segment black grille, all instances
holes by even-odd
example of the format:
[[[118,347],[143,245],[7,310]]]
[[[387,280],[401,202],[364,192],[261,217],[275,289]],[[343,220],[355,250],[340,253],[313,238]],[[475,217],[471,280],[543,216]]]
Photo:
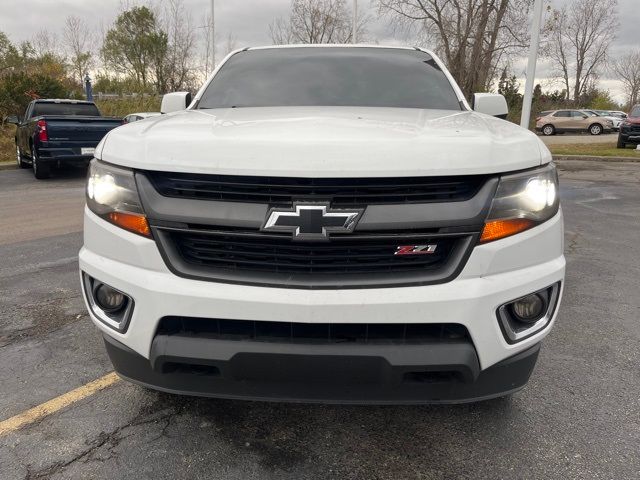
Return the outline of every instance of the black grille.
[[[467,200],[475,195],[487,178],[480,175],[448,177],[353,178],[305,178],[203,175],[160,172],[145,172],[158,192],[165,196],[193,199],[279,204],[288,204],[295,200],[302,200],[310,198],[314,200],[330,199],[333,206],[385,204],[393,204],[415,202],[451,202]]]
[[[271,235],[260,233],[229,231],[194,233],[187,231],[172,231],[167,233],[183,260],[190,264],[212,269],[240,270],[278,274],[310,274],[319,275],[387,273],[418,271],[424,272],[441,267],[447,260],[460,237],[443,237],[435,238],[424,235],[363,235],[333,236],[330,242],[292,242],[289,235]],[[430,254],[400,255],[395,254],[400,245],[418,245],[437,244],[435,252]]]
[[[234,341],[254,341],[288,343],[391,343],[405,344],[412,343],[455,342],[469,339],[468,331],[464,326],[457,324],[427,324],[393,323],[376,324],[372,323],[360,324],[283,322],[277,321],[259,321],[185,317],[163,317],[160,322],[157,335],[175,335],[198,336],[215,339]]]

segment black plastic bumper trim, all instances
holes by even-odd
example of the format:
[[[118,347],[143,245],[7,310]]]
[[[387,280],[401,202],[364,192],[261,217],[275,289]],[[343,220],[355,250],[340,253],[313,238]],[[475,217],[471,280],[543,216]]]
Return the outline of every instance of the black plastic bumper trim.
[[[117,373],[125,379],[150,388],[177,394],[235,399],[288,402],[354,404],[415,404],[472,402],[507,395],[520,389],[526,384],[535,365],[540,348],[538,344],[485,370],[480,371],[474,347],[467,343],[440,343],[429,345],[390,346],[387,350],[379,345],[353,347],[340,345],[261,345],[254,342],[231,342],[197,338],[155,337],[150,361],[109,336],[104,335],[106,349]]]

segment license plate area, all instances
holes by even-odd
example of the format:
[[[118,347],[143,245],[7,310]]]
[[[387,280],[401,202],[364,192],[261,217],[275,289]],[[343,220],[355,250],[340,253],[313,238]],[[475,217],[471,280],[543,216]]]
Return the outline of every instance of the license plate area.
[[[353,384],[380,384],[389,373],[390,364],[380,357],[347,356],[301,355],[240,353],[234,356],[231,362],[231,372],[235,380],[283,383],[312,383],[348,385]]]

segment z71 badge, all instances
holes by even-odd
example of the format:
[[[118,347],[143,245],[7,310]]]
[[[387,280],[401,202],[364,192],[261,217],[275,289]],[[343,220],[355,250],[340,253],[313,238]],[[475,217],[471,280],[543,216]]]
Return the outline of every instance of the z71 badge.
[[[414,245],[398,246],[394,255],[414,255],[431,254],[435,253],[438,244],[428,244],[426,245]]]

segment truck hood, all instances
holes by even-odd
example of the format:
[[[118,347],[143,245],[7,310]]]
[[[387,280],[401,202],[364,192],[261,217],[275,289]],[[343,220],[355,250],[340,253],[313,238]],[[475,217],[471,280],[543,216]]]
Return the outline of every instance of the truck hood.
[[[152,118],[122,126],[111,132],[97,148],[96,157],[108,162],[139,169],[184,172],[242,175],[328,177],[423,176],[496,173],[533,167],[552,160],[550,153],[536,135],[511,123],[479,113],[434,110],[357,107],[264,107],[205,110],[189,110]]]

